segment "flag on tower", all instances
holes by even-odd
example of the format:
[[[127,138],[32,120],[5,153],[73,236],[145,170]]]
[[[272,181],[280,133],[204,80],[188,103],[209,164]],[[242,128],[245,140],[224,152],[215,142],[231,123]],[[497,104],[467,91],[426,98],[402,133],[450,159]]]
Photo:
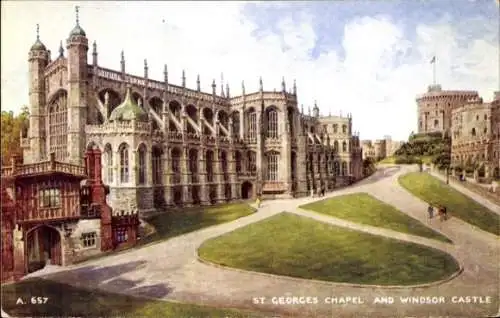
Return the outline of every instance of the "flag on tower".
[[[436,59],[436,58],[437,57],[433,56],[430,62],[431,64],[435,63]]]

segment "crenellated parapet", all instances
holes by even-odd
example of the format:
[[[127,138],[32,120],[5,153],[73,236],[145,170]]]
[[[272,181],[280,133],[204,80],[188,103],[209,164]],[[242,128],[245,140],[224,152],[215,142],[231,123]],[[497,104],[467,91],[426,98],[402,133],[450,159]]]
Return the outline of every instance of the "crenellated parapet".
[[[131,121],[127,122],[123,121],[116,121],[112,122],[107,122],[101,125],[85,125],[85,133],[94,135],[105,134],[113,134],[117,133],[124,134],[149,134],[151,131],[151,124],[147,122],[141,122]]]

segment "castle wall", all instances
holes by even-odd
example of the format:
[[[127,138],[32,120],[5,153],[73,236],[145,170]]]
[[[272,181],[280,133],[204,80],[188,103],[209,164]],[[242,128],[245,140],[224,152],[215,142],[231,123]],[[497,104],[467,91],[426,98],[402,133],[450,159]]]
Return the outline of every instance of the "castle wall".
[[[468,103],[456,109],[452,113],[452,151],[451,153],[452,165],[473,167],[474,165],[478,167],[484,164],[488,175],[495,174],[495,169],[499,169],[500,165],[499,153],[500,137],[499,139],[500,123],[500,119],[499,114],[500,104],[496,101],[489,103],[483,103],[481,99],[477,99]]]

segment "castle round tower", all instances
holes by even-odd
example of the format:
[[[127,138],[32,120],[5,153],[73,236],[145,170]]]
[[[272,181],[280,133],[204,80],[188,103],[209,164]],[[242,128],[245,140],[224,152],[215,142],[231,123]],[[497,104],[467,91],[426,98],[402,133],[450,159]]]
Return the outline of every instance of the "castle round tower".
[[[445,133],[445,132],[449,133],[451,126],[452,114],[452,110],[463,105],[465,103],[470,100],[478,98],[479,96],[477,91],[456,91],[442,90],[441,85],[430,85],[427,92],[421,95],[417,96],[416,100],[417,104],[418,120],[418,133],[440,132]]]

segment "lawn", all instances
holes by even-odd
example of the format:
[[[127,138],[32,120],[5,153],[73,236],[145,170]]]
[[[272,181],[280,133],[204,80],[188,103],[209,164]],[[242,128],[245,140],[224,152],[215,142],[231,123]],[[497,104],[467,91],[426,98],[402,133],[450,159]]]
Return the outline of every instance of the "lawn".
[[[2,309],[11,316],[20,317],[47,316],[56,317],[176,317],[264,317],[263,314],[231,309],[216,308],[205,306],[154,300],[111,293],[98,290],[87,290],[43,279],[31,279],[14,284],[2,286]],[[47,297],[47,303],[31,305],[31,297]],[[29,304],[16,305],[16,300],[20,297]]]
[[[133,248],[139,248],[164,241],[170,238],[218,224],[229,222],[253,213],[257,210],[246,203],[231,203],[209,206],[197,206],[170,211],[166,213],[159,214],[146,219],[145,234]],[[104,253],[84,259],[83,262],[109,255],[122,252],[131,248],[125,248]]]
[[[416,196],[425,201],[430,203],[435,206],[440,205],[446,206],[451,216],[459,218],[466,222],[478,227],[483,230],[500,236],[500,215],[497,214],[464,195],[437,179],[426,173],[413,172],[399,177],[399,182],[403,187]]]
[[[256,210],[247,203],[233,203],[210,206],[198,206],[184,209],[170,213],[159,214],[146,220],[154,229],[154,232],[144,240],[148,241],[163,240],[214,225],[229,222],[254,213]]]
[[[395,285],[407,285],[431,282],[448,277],[460,268],[452,256],[440,251],[419,245],[350,230],[316,221],[308,218],[288,213],[282,213],[207,241],[201,246],[198,252],[202,259],[223,265],[248,270],[295,277],[336,282],[344,282],[364,284]]]
[[[336,197],[315,202],[301,206],[301,208],[317,212],[353,222],[394,230],[400,232],[406,233],[439,240],[446,242],[451,242],[450,239],[428,227],[419,221],[405,214],[394,207],[379,200],[365,193],[355,193]]]

